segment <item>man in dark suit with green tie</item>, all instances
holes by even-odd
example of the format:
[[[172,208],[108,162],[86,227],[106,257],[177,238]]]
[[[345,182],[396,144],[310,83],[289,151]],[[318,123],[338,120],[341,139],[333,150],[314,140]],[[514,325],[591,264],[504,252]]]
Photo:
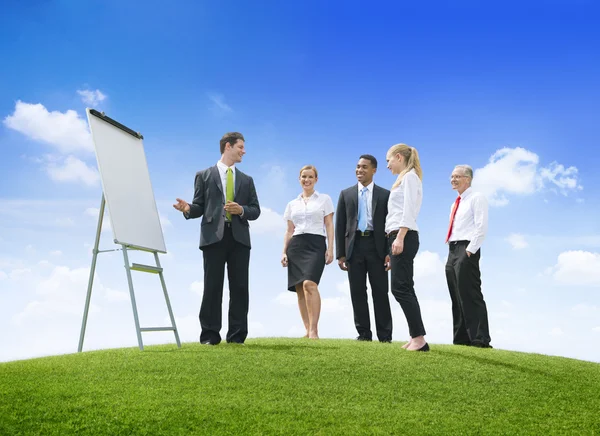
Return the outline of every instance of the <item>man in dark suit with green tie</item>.
[[[204,279],[204,290],[199,317],[201,326],[200,343],[210,345],[215,345],[221,342],[220,332],[222,325],[222,303],[225,263],[227,267],[230,295],[227,342],[244,343],[248,333],[249,281],[249,264],[251,244],[249,229],[249,221],[256,220],[260,215],[260,207],[253,179],[239,170],[234,164],[240,163],[245,153],[245,141],[243,135],[237,132],[231,132],[224,135],[220,141],[221,158],[216,165],[197,172],[195,179],[193,202],[189,203],[178,198],[174,208],[182,212],[186,219],[202,218],[200,229],[200,248],[203,253]]]
[[[355,326],[358,332],[358,340],[372,341],[372,337],[367,294],[367,274],[371,286],[377,335],[380,342],[392,342],[392,319],[388,291],[388,270],[389,258],[386,244],[385,225],[387,206],[390,191],[374,184],[373,177],[377,169],[377,159],[371,155],[361,155],[357,164],[356,173],[358,183],[342,191],[337,204],[335,232],[338,263],[341,269],[348,272],[351,298],[354,315]]]

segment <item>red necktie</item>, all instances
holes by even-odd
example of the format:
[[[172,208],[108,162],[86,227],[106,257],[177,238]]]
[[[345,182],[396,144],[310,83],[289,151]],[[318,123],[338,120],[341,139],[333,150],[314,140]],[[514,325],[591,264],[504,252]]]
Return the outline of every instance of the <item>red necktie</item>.
[[[446,239],[446,243],[448,242],[451,234],[454,220],[460,201],[461,197],[459,196],[458,196],[454,203],[451,215],[449,227]]]

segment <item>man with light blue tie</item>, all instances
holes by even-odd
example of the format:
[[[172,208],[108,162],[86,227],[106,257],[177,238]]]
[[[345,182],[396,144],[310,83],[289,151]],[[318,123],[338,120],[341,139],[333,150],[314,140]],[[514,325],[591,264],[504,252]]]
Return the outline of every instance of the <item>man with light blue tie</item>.
[[[377,159],[370,155],[361,155],[356,167],[356,175],[358,183],[344,190],[340,193],[335,216],[336,256],[340,268],[348,273],[355,326],[358,333],[357,340],[372,341],[372,336],[367,293],[367,275],[371,286],[377,336],[380,342],[392,342],[392,318],[388,292],[389,288],[388,272],[389,258],[387,251],[385,228],[385,220],[388,212],[387,207],[390,191],[373,183],[373,177],[377,170]]]

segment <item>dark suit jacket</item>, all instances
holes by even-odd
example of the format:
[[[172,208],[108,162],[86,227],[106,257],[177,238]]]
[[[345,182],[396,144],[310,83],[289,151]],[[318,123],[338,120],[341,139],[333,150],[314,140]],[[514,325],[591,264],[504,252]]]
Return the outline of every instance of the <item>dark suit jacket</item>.
[[[358,222],[358,190],[357,183],[351,187],[343,190],[340,194],[337,205],[335,229],[336,249],[336,258],[345,257],[350,260],[356,234]],[[388,211],[388,202],[390,191],[375,184],[373,189],[372,202],[373,228],[376,247],[378,255],[383,260],[388,253],[385,232],[385,222]]]
[[[190,205],[190,213],[184,215],[186,219],[202,217],[200,237],[200,249],[206,246],[220,241],[223,237],[225,221],[224,198],[224,191],[218,169],[216,165],[196,173],[194,195],[193,201]],[[250,248],[251,244],[249,230],[249,221],[255,220],[259,217],[261,212],[252,176],[250,177],[235,167],[235,188],[234,201],[243,207],[244,211],[243,216],[237,215],[232,215],[232,231],[234,239],[240,243]]]

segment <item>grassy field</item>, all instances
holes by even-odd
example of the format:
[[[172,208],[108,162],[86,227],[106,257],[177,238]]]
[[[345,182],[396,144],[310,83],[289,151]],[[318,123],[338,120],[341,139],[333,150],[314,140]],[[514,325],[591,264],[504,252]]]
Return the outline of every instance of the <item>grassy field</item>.
[[[242,346],[223,343],[214,347],[195,344],[148,346],[144,351],[134,348],[89,352],[0,364],[0,435],[33,435],[101,434],[110,435],[265,434],[345,434],[600,434],[600,364],[547,356],[445,345],[432,345],[429,353],[412,353],[401,349],[399,344],[366,343],[348,340],[255,339]]]

